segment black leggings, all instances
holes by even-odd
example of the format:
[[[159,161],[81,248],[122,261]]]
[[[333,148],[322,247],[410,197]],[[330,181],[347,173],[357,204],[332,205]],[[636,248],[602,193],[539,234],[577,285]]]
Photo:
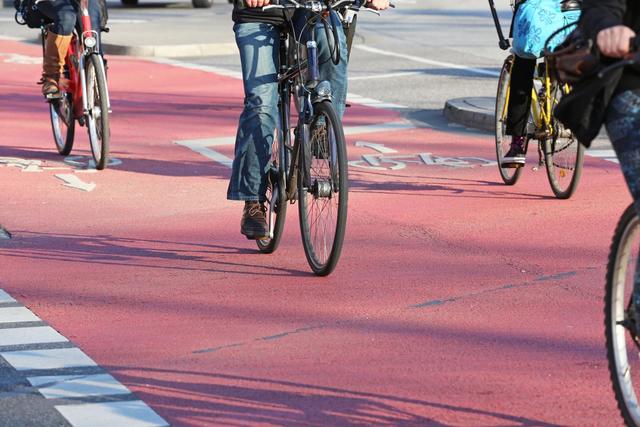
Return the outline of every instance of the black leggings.
[[[526,132],[526,126],[530,114],[531,102],[531,94],[533,86],[533,80],[536,63],[536,59],[526,59],[515,56],[511,74],[510,89],[510,95],[507,116],[507,125],[506,134],[514,136],[524,136]]]

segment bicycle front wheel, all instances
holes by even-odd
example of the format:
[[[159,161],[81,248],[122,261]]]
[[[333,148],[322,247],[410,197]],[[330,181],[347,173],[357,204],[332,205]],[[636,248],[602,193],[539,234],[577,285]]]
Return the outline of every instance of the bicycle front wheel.
[[[496,155],[500,175],[503,181],[507,185],[514,185],[518,180],[522,171],[522,167],[512,168],[505,168],[501,167],[502,161],[504,157],[510,149],[511,140],[506,133],[507,123],[507,116],[509,101],[510,89],[511,71],[514,59],[513,55],[510,55],[505,61],[502,68],[498,82],[498,87],[496,96],[495,119],[495,133]]]
[[[109,122],[109,111],[106,78],[101,57],[97,54],[92,54],[87,57],[85,69],[87,88],[86,96],[88,105],[87,126],[92,154],[96,165],[96,169],[101,170],[107,165],[108,160],[110,135]]]
[[[268,174],[268,183],[266,196],[267,218],[269,229],[269,237],[266,239],[260,239],[256,240],[259,251],[266,254],[272,253],[277,249],[284,231],[284,226],[286,218],[287,202],[285,183],[285,170],[287,170],[287,165],[285,160],[286,156],[281,133],[277,130],[272,147],[272,154],[271,167]]]
[[[346,144],[342,126],[330,102],[325,101],[314,105],[314,115],[308,130],[307,143],[302,145],[300,152],[300,172],[298,178],[298,193],[301,234],[306,257],[315,275],[325,276],[331,273],[337,265],[342,248],[346,228],[348,195],[348,186]]]
[[[605,296],[605,332],[608,363],[612,384],[619,410],[627,426],[640,426],[640,407],[635,389],[635,385],[640,385],[640,363],[638,337],[638,324],[636,311],[633,302],[634,276],[640,273],[637,271],[638,251],[640,244],[640,222],[632,204],[623,214],[616,228],[610,252],[607,270]]]
[[[54,140],[58,153],[64,156],[69,155],[72,150],[74,140],[75,128],[75,122],[73,108],[72,94],[63,91],[62,96],[58,99],[51,100],[49,103],[50,118]]]

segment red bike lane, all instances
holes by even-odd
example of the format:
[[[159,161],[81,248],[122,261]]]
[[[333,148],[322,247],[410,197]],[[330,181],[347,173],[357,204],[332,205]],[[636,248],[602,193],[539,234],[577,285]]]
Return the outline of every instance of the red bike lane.
[[[335,272],[327,279],[311,276],[300,242],[296,209],[290,209],[283,242],[276,255],[261,255],[238,233],[241,205],[225,200],[234,132],[242,103],[240,82],[232,78],[130,58],[109,57],[109,75],[112,104],[112,153],[115,163],[97,174],[84,170],[89,154],[85,129],[78,127],[74,152],[66,161],[55,153],[46,108],[36,87],[38,47],[0,40],[0,191],[0,222],[15,238],[0,242],[0,286],[64,334],[173,425],[215,425],[614,425],[618,418],[609,384],[604,351],[602,300],[606,256],[616,220],[630,199],[616,164],[586,156],[583,178],[575,197],[565,202],[554,199],[543,171],[526,170],[517,186],[507,187],[499,182],[491,137],[455,130],[443,131],[408,123],[396,112],[354,105],[345,118],[351,164],[349,222],[342,258]]]

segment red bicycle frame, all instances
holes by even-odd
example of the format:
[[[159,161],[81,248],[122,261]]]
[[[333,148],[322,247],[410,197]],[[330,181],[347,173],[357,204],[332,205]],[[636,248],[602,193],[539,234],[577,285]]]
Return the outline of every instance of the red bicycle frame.
[[[74,116],[77,119],[81,119],[84,115],[87,109],[86,99],[82,96],[86,91],[86,79],[84,73],[84,67],[85,51],[96,46],[97,36],[96,32],[92,28],[91,21],[88,9],[88,0],[80,0],[80,20],[81,34],[74,33],[65,60],[68,68],[69,76],[68,88],[67,91],[71,93],[73,98]],[[87,40],[92,42],[86,43]]]

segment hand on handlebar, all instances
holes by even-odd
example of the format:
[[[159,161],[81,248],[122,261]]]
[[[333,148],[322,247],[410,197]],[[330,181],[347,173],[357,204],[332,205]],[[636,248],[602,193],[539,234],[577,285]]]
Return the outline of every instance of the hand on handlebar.
[[[384,10],[390,7],[390,1],[388,0],[367,0],[366,5],[367,8],[370,8],[374,10]]]
[[[635,32],[628,27],[622,25],[618,25],[600,31],[597,35],[597,45],[603,55],[612,58],[622,58],[630,53],[630,40],[636,36]]]
[[[251,8],[258,8],[266,6],[270,4],[270,0],[245,0],[245,6]]]

